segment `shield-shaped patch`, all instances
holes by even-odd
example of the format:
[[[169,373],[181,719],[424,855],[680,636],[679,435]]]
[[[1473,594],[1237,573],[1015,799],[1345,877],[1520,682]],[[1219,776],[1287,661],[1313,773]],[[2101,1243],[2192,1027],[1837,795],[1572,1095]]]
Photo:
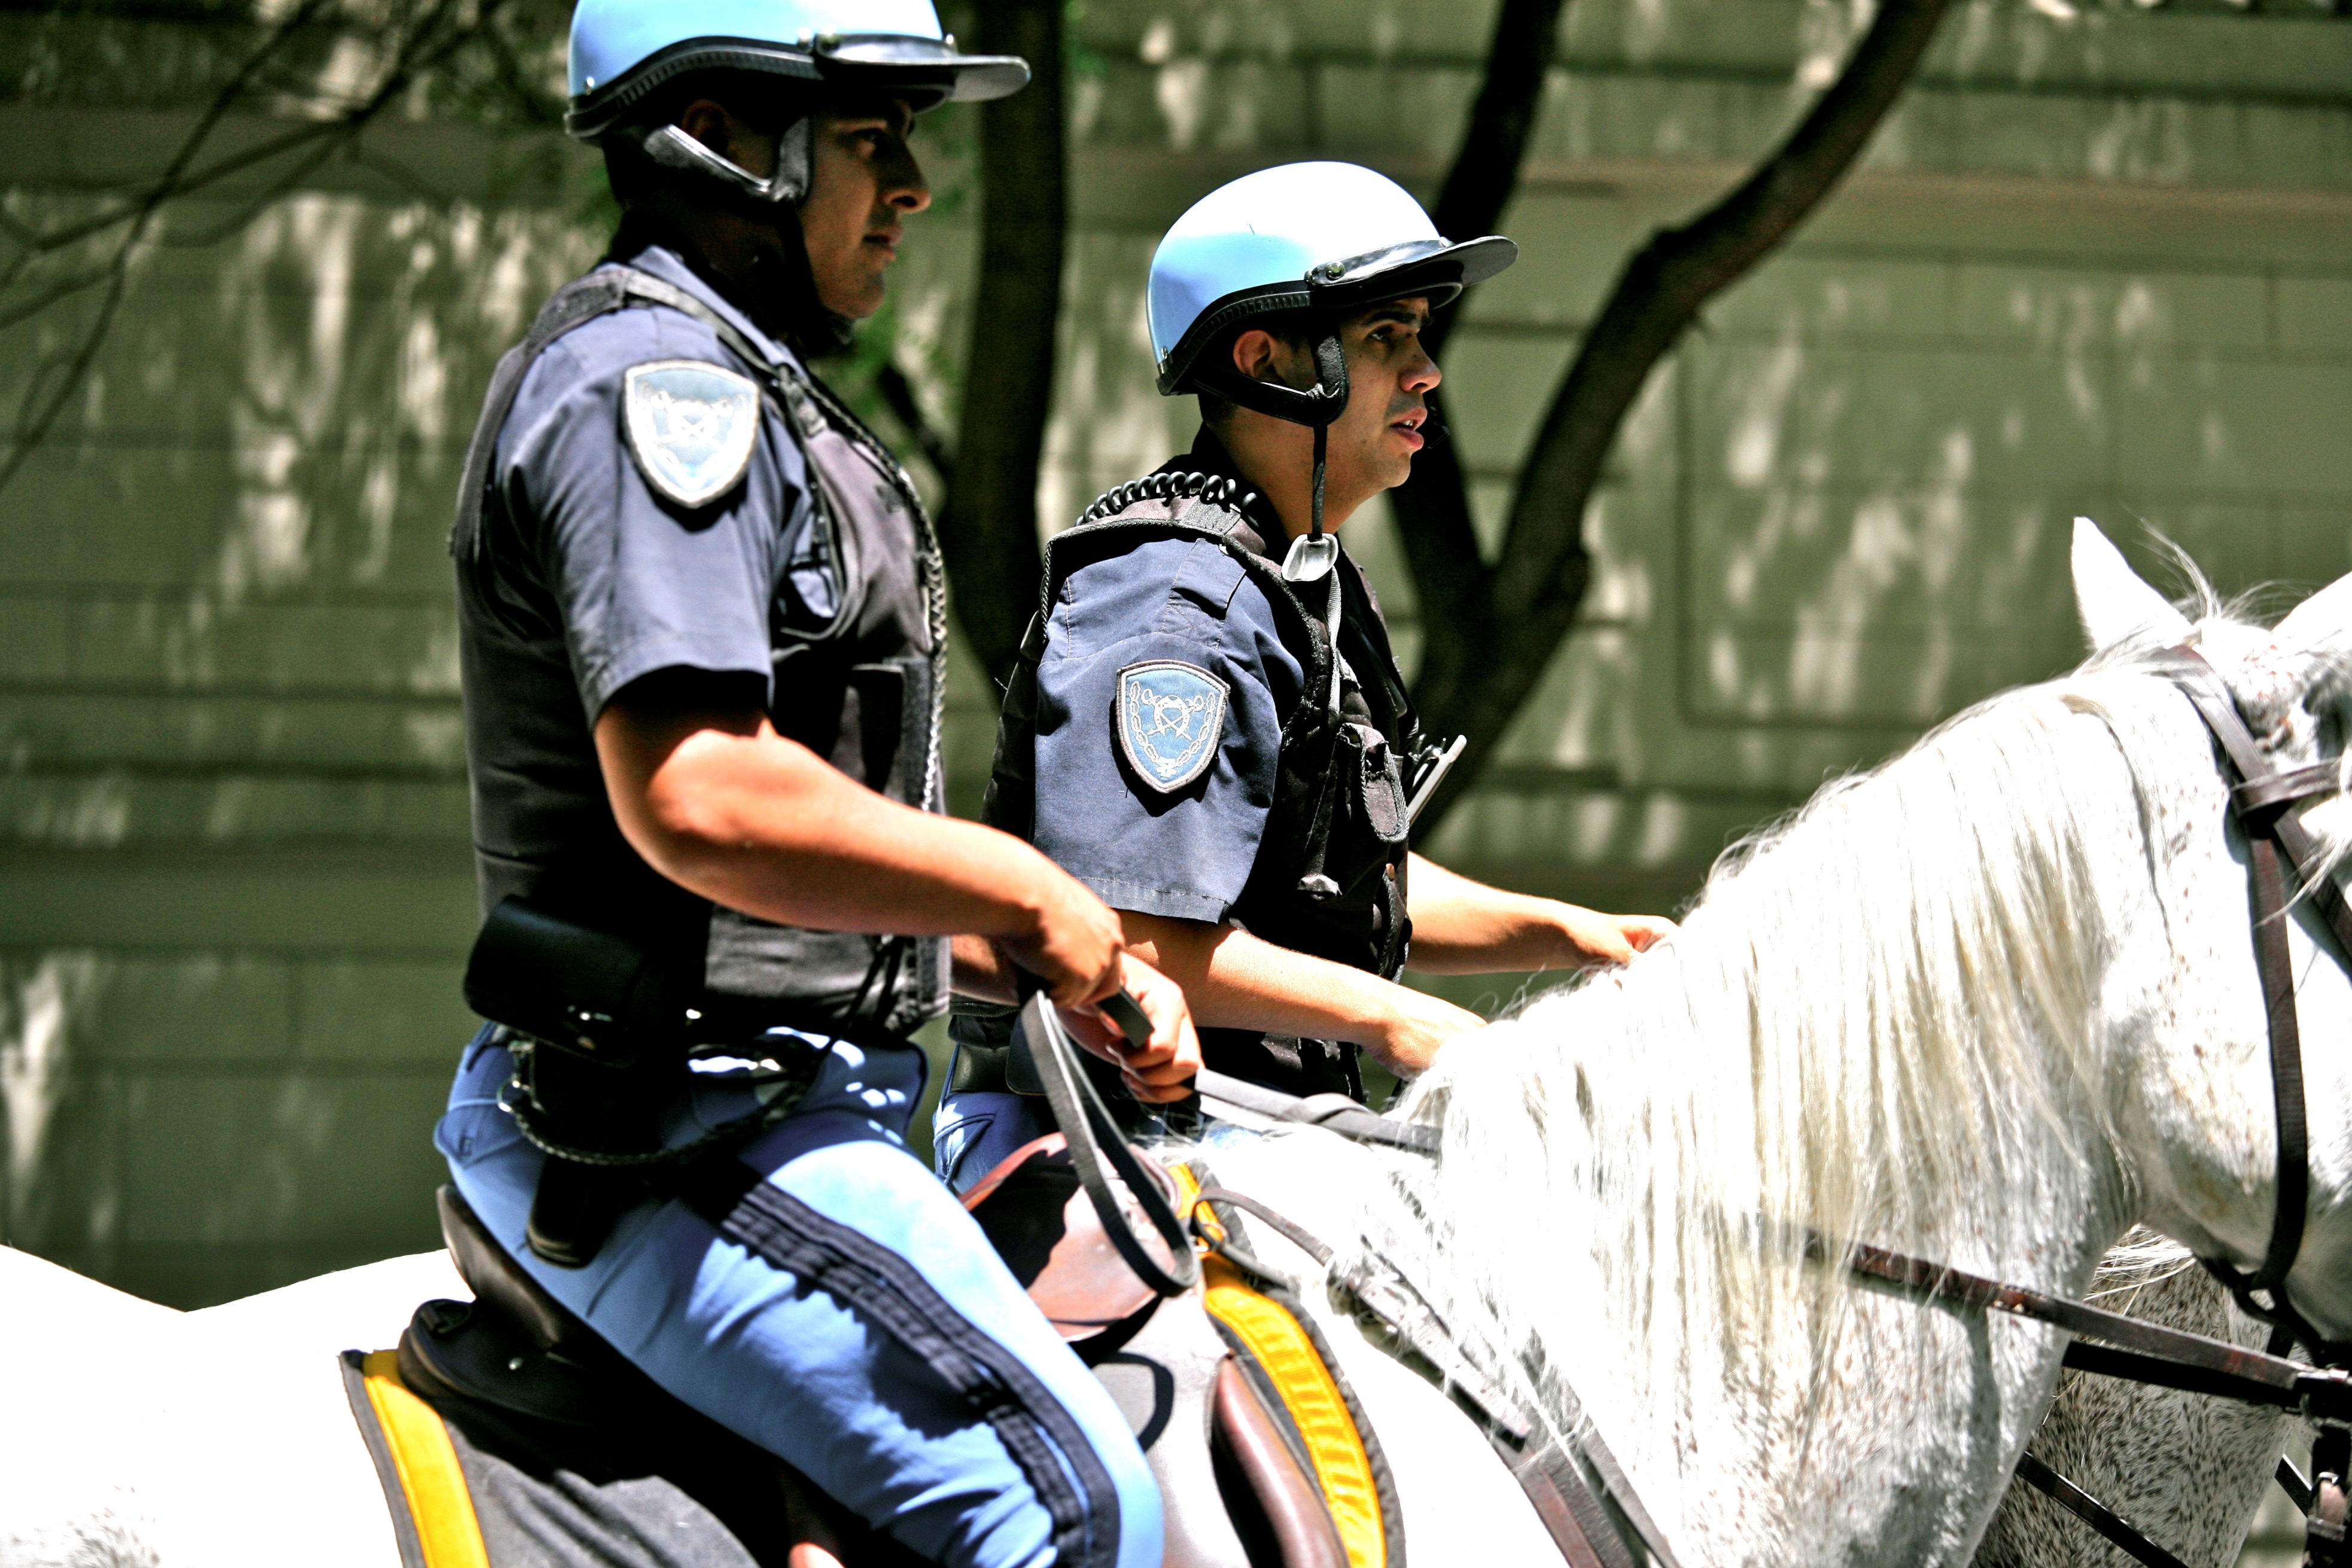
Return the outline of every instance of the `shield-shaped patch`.
[[[1130,665],[1120,671],[1116,717],[1122,748],[1134,771],[1147,785],[1162,793],[1174,792],[1200,777],[1214,758],[1226,720],[1230,690],[1223,681],[1193,664],[1161,659]]]
[[[743,375],[704,361],[666,360],[630,367],[625,377],[625,419],[630,447],[649,484],[667,499],[690,509],[706,506],[733,488],[746,470],[760,426],[759,393],[753,382]]]

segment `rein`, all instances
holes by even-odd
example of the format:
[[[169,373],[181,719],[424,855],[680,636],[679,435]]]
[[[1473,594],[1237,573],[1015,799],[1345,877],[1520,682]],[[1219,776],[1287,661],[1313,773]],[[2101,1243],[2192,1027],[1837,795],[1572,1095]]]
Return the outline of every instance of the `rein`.
[[[2352,914],[2319,846],[2300,821],[2300,810],[2310,801],[2343,791],[2338,768],[2324,763],[2283,773],[2271,768],[2217,674],[2201,656],[2186,646],[2173,650],[2176,686],[2188,697],[2222,750],[2226,776],[2231,779],[2231,809],[2249,844],[2255,948],[2268,1020],[2277,1135],[2277,1197],[2272,1233],[2262,1264],[2249,1274],[2219,1259],[2200,1260],[2250,1315],[2274,1326],[2273,1353],[2298,1339],[2325,1363],[2352,1362],[2352,1345],[2329,1343],[2287,1301],[2284,1282],[2301,1249],[2309,1190],[2309,1148],[2299,1029],[2285,921],[2290,900],[2285,867],[2290,864],[2346,956],[2352,956]]]

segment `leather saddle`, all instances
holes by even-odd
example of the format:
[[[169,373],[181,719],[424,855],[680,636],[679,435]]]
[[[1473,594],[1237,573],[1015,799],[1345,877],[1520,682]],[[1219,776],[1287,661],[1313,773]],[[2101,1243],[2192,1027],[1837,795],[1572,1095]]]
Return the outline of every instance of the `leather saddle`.
[[[444,1239],[474,1302],[429,1301],[418,1310],[396,1351],[401,1379],[472,1442],[533,1471],[625,1479],[656,1475],[685,1490],[731,1532],[755,1563],[798,1568],[904,1568],[921,1560],[828,1499],[803,1477],[667,1394],[547,1292],[499,1245],[451,1186],[436,1194]],[[1166,1506],[1166,1568],[1350,1568],[1322,1497],[1275,1412],[1238,1367],[1194,1292],[1163,1301],[1129,1272],[1100,1225],[1056,1133],[1017,1151],[970,1193],[965,1204],[1024,1289],[1121,1406],[1156,1472]]]
[[[611,1547],[648,1495],[679,1494],[656,1508],[670,1529],[706,1538],[640,1542],[628,1560],[753,1563],[770,1568],[916,1568],[924,1560],[864,1524],[792,1468],[695,1411],[659,1387],[545,1291],[499,1246],[454,1187],[444,1185],[436,1195],[442,1230],[454,1264],[476,1297],[472,1303],[428,1301],[415,1314],[395,1352],[401,1382],[441,1416],[467,1455],[466,1469],[492,1565],[572,1560],[573,1554],[544,1550],[550,1537],[598,1538]]]
[[[1348,1553],[1289,1424],[1242,1369],[1203,1305],[1200,1289],[1163,1301],[1128,1270],[1083,1189],[1061,1134],[1055,1133],[1018,1149],[966,1195],[965,1204],[1029,1296],[1119,1404],[1160,1480],[1167,1522],[1163,1561],[1168,1568],[1350,1568]],[[1147,1157],[1144,1168],[1178,1198],[1177,1183]]]

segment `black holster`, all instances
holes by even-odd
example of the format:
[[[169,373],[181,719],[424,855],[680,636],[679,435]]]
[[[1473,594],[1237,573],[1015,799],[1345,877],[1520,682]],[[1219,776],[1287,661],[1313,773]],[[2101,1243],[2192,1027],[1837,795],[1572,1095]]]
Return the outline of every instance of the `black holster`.
[[[620,1215],[647,1192],[646,1166],[625,1162],[659,1147],[660,1118],[682,1075],[694,986],[682,964],[621,936],[582,926],[519,898],[507,897],[490,913],[469,956],[465,985],[467,1002],[480,1015],[510,1030],[525,1096],[513,1110],[545,1157],[526,1234],[531,1251],[559,1266],[580,1267],[593,1258]]]

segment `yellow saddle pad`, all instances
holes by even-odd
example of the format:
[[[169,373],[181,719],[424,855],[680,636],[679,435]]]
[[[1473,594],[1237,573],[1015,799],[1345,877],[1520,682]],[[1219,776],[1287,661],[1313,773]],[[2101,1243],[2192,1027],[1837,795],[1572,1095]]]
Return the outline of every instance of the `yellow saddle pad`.
[[[1300,1302],[1288,1291],[1252,1278],[1216,1250],[1228,1225],[1211,1204],[1202,1217],[1203,1305],[1268,1407],[1287,1421],[1286,1436],[1316,1480],[1352,1568],[1386,1568],[1392,1555],[1402,1558],[1402,1522],[1393,1481],[1368,1420],[1364,1419],[1328,1346]],[[1199,1206],[1203,1172],[1191,1165],[1174,1167],[1186,1213]]]
[[[489,1568],[489,1558],[466,1474],[442,1416],[408,1389],[400,1378],[395,1351],[344,1352],[342,1359],[347,1395],[385,1490],[404,1568]]]

